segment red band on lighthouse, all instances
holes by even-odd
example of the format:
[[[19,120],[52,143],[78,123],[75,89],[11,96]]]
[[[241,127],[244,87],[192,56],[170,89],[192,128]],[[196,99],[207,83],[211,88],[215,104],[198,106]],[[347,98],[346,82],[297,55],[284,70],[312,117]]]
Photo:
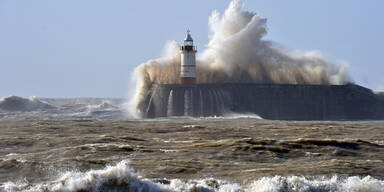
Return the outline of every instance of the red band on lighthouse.
[[[181,84],[192,85],[196,84],[196,78],[194,78],[182,77],[181,79],[180,77],[180,82]]]

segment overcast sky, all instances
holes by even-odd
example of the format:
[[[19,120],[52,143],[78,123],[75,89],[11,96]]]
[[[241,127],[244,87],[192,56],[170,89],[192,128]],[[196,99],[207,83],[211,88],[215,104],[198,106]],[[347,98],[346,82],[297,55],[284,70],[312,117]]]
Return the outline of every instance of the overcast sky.
[[[126,97],[130,74],[134,67],[146,61],[160,56],[166,40],[174,40],[181,42],[185,35],[186,28],[190,28],[198,49],[203,49],[208,40],[208,17],[214,9],[222,13],[229,4],[230,0],[197,0],[191,1],[177,0],[129,1],[63,0],[59,1],[45,0],[0,0],[0,97],[11,95],[46,97]],[[267,18],[269,31],[264,39],[276,42],[288,49],[303,51],[319,50],[331,61],[344,61],[349,63],[349,74],[356,83],[372,89],[384,88],[384,63],[382,58],[384,54],[384,1],[380,0],[359,1],[351,0],[325,0],[317,1],[295,0],[244,0],[245,10],[259,13],[262,17]]]

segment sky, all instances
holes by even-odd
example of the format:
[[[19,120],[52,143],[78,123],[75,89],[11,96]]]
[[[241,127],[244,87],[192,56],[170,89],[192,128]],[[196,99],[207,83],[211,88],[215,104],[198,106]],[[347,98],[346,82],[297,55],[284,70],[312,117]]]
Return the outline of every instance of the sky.
[[[126,97],[130,89],[129,83],[133,69],[138,65],[147,61],[161,56],[165,43],[170,40],[175,40],[181,43],[185,36],[186,30],[190,29],[198,49],[203,49],[208,42],[208,19],[213,9],[223,13],[230,2],[229,0],[196,0],[192,1],[182,0],[145,0],[137,1],[115,0],[108,1],[94,0],[33,0],[0,0],[0,98],[11,95],[27,97],[31,96],[44,97]],[[257,12],[261,17],[267,18],[268,34],[263,38],[277,43],[287,49],[302,51],[318,50],[331,61],[349,63],[348,73],[354,82],[374,90],[384,90],[384,63],[382,59],[384,40],[384,1],[380,0],[359,1],[355,0],[325,0],[317,1],[295,0],[244,0],[244,9],[253,12]]]

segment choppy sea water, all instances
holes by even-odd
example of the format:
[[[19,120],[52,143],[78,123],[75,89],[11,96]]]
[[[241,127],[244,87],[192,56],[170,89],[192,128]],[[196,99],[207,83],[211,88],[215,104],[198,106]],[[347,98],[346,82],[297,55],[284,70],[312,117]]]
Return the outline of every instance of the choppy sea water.
[[[233,115],[226,117],[198,118],[189,118],[185,117],[144,120],[127,119],[122,109],[123,100],[113,99],[62,99],[13,98],[0,101],[0,191],[384,191],[384,121],[272,121],[260,119],[257,115]]]
[[[0,99],[0,118],[5,119],[20,118],[24,119],[29,118],[58,118],[62,119],[69,118],[82,118],[105,119],[127,119],[127,115],[124,108],[125,99],[92,98],[38,98],[34,97],[26,98],[15,96],[11,96]]]

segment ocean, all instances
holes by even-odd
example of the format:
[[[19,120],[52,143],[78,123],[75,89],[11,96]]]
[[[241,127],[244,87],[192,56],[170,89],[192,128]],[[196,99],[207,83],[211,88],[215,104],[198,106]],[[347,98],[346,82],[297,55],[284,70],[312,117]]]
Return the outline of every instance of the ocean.
[[[384,121],[277,121],[265,120],[254,114],[228,114],[223,117],[208,117],[202,118],[180,117],[149,119],[138,119],[130,118],[125,111],[125,99],[74,98],[70,99],[38,98],[25,98],[10,96],[0,100],[0,191],[136,191],[148,192],[157,191],[246,192],[250,191],[271,192],[282,192],[291,191],[310,192],[319,191],[323,192],[366,191],[379,192],[384,190]]]

